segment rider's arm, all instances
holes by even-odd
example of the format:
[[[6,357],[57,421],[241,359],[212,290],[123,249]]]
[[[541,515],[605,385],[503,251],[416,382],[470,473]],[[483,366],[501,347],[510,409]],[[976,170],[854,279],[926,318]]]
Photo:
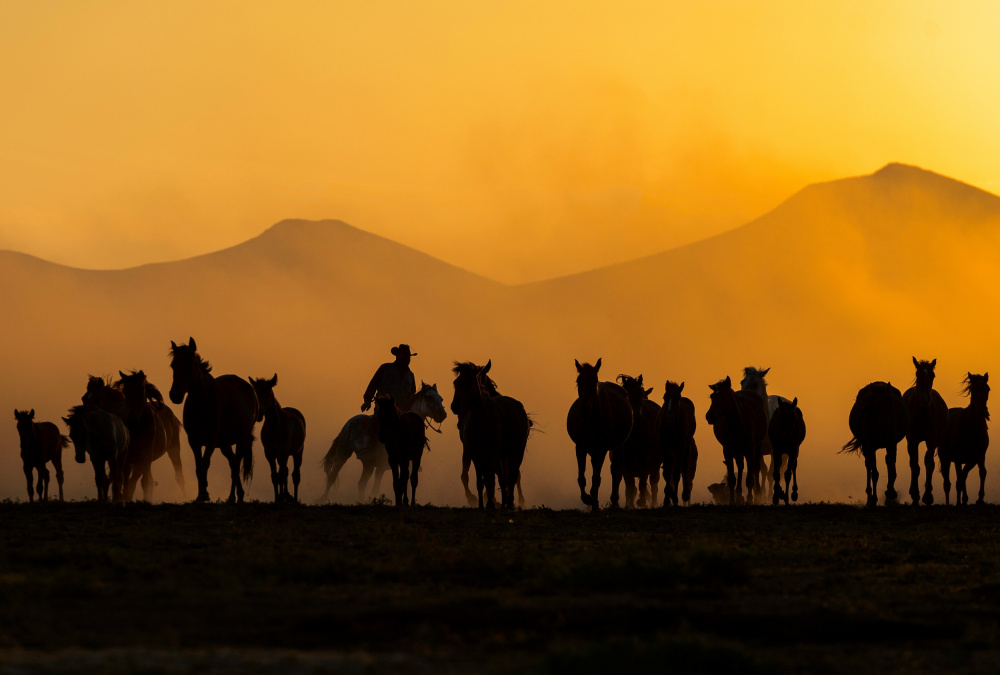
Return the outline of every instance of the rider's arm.
[[[379,367],[375,374],[372,378],[364,394],[364,399],[365,403],[370,403],[374,398],[379,384],[382,378],[384,364]]]

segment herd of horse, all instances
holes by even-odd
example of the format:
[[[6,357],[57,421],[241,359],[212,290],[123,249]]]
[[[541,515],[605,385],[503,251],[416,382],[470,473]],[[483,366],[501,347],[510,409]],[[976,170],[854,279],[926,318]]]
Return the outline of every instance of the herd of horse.
[[[91,458],[98,500],[129,501],[141,483],[144,500],[153,499],[152,463],[165,454],[170,458],[181,493],[186,492],[179,449],[182,425],[194,456],[199,501],[208,501],[208,470],[215,448],[228,460],[231,474],[229,502],[242,502],[254,469],[253,446],[255,423],[263,422],[259,436],[270,468],[275,501],[298,501],[307,422],[299,409],[280,406],[273,392],[279,380],[216,376],[191,337],[186,345],[171,342],[171,403],[184,406],[180,421],[142,371],[119,372],[120,380],[90,376],[81,402],[62,419],[70,431],[67,438],[54,423],[34,421],[34,410],[15,412],[29,499],[49,499],[50,463],[55,470],[60,501],[63,497],[62,451],[72,442],[78,464]],[[698,461],[695,405],[682,394],[685,384],[666,380],[662,405],[651,400],[642,376],[619,375],[614,382],[600,380],[601,358],[593,365],[576,361],[578,396],[569,409],[566,429],[575,445],[581,501],[598,511],[602,467],[610,457],[611,507],[620,506],[620,486],[624,479],[626,507],[658,507],[659,478],[663,474],[663,506],[689,504]],[[973,466],[980,469],[979,503],[983,502],[988,442],[988,375],[968,374],[963,383],[969,406],[949,409],[933,387],[935,362],[914,360],[916,382],[904,394],[887,382],[873,382],[860,390],[848,419],[853,438],[841,450],[860,453],[866,462],[868,506],[877,504],[876,450],[885,448],[888,477],[886,501],[896,500],[896,445],[906,438],[911,470],[910,496],[915,505],[919,499],[919,444],[926,444],[924,504],[933,504],[932,481],[935,452],[940,460],[946,504],[950,503],[950,466],[956,466],[956,503],[968,503],[966,479]],[[710,405],[705,417],[723,451],[727,480],[712,495],[730,504],[798,501],[797,465],[807,426],[797,400],[767,394],[766,369],[748,367],[737,391],[728,377],[711,385]],[[462,480],[469,505],[494,509],[497,484],[503,509],[524,504],[520,469],[534,423],[521,401],[499,393],[489,362],[482,366],[470,362],[454,363],[454,396],[449,409],[456,415],[462,448]],[[396,505],[415,504],[422,454],[429,446],[428,429],[438,432],[447,415],[437,384],[425,384],[404,402],[380,393],[373,413],[349,418],[321,462],[327,477],[324,502],[347,461],[354,456],[363,463],[358,496],[364,502],[368,482],[374,474],[374,496],[385,471],[391,471]],[[476,494],[469,489],[469,468],[476,472]],[[589,456],[592,470],[589,493],[585,471]]]

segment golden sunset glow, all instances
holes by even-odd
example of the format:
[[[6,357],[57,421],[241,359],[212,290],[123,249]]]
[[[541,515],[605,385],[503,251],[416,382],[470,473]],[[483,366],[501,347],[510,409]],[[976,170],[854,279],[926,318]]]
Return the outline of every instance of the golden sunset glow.
[[[501,281],[542,279],[648,254],[744,224],[809,183],[871,172],[892,160],[916,164],[988,189],[998,189],[1000,48],[995,39],[1000,13],[993,3],[896,2],[528,3],[129,2],[7,3],[0,7],[0,87],[5,93],[0,123],[0,245],[73,265],[104,268],[185,257],[241,242],[285,217],[340,219]]]

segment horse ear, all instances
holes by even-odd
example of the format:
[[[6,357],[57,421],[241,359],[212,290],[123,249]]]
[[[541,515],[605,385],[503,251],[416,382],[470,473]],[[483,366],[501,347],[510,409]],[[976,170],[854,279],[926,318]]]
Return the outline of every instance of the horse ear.
[[[988,382],[988,378],[989,376],[987,371],[985,374],[984,372],[984,381]]]
[[[485,374],[489,372],[492,366],[491,359],[489,359],[488,362],[483,368],[480,372],[483,374]]]
[[[171,348],[172,350],[176,350],[177,346],[175,342],[171,340]]]
[[[596,363],[594,367],[595,367],[595,371],[599,371],[601,367],[602,362],[602,358],[599,358]]]
[[[119,375],[121,379],[125,379],[126,375],[120,370],[119,371]]]
[[[641,374],[640,373],[637,379],[638,384],[641,386],[643,385],[643,375]]]
[[[792,406],[794,407],[797,406],[798,401],[797,397],[795,397],[792,402]]]
[[[274,387],[275,386],[277,385],[278,377],[276,373],[275,373],[269,382],[270,386]]]
[[[69,419],[65,417],[62,417],[63,422],[68,426],[70,423]]]
[[[437,391],[437,385],[435,382],[432,386],[432,389],[435,391]]]
[[[933,359],[931,363],[931,367],[932,369],[936,367],[936,359],[937,358]]]
[[[679,392],[682,392],[684,388],[685,384],[686,383],[682,382],[679,387]]]
[[[194,338],[189,336],[189,345],[192,350],[197,351],[197,347]]]
[[[18,417],[18,412],[16,408],[14,410],[14,415],[17,420]]]
[[[579,361],[575,359],[575,365],[577,370],[582,373],[582,367]]]
[[[914,357],[916,356],[912,356],[913,365],[916,367],[918,366],[918,360]]]
[[[33,409],[31,409],[28,415],[29,419],[34,419],[35,414],[35,410]]]
[[[646,390],[645,391],[646,395],[648,396],[653,392],[654,388],[653,389],[652,387]]]
[[[765,369],[760,373],[761,377],[763,377],[767,375],[769,373],[770,367],[766,369]]]
[[[143,370],[140,369],[137,374],[139,376],[143,378],[145,378],[146,377]]]
[[[729,388],[731,388],[732,384],[731,382],[731,378],[727,375],[727,377],[725,381],[725,385]]]

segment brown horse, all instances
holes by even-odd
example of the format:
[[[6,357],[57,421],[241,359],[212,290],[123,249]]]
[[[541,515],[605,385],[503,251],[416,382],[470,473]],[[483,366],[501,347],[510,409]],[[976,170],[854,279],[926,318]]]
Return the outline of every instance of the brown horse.
[[[272,391],[277,384],[277,374],[269,380],[249,378],[259,402],[258,422],[262,422],[261,439],[266,459],[270,465],[272,482],[275,494],[275,502],[282,500],[298,501],[298,493],[306,432],[306,423],[303,415],[299,410],[289,407],[281,407]],[[294,489],[293,498],[288,495],[288,461],[291,456],[293,463],[292,477]]]
[[[75,448],[75,458],[78,463],[84,463],[89,454],[94,471],[98,502],[106,502],[110,498],[115,501],[120,501],[123,497],[123,487],[126,475],[126,460],[129,447],[129,431],[120,417],[91,405],[80,405],[70,409],[69,416],[61,418],[70,429],[70,436]]]
[[[424,420],[414,412],[401,412],[396,406],[394,398],[389,394],[377,396],[375,400],[375,416],[378,421],[378,429],[379,439],[385,446],[393,479],[393,487],[396,507],[408,505],[406,484],[409,479],[412,493],[409,503],[415,506],[417,501],[415,496],[423,451],[428,445]]]
[[[454,395],[450,408],[457,417],[460,435],[463,445],[463,480],[467,480],[466,460],[475,466],[479,508],[495,508],[494,487],[498,478],[500,486],[501,504],[504,508],[514,508],[514,490],[520,479],[520,469],[532,424],[523,405],[516,399],[499,394],[488,374],[492,366],[491,359],[484,367],[470,362],[454,364]]]
[[[648,399],[654,388],[644,389],[642,373],[636,378],[622,374],[617,379],[627,394],[633,415],[633,422],[630,434],[622,448],[622,457],[620,458],[621,474],[625,482],[626,508],[633,508],[636,504],[636,496],[638,492],[638,506],[643,509],[648,502],[652,507],[658,506],[658,488],[662,457],[657,443],[656,424],[660,408],[658,404]],[[613,493],[618,493],[617,484],[613,489]],[[639,483],[638,491],[636,485],[637,478]]]
[[[662,459],[665,488],[663,506],[678,505],[678,486],[683,483],[681,500],[685,505],[689,504],[697,464],[698,452],[694,437],[696,426],[695,406],[690,399],[681,395],[684,387],[684,382],[678,384],[668,380],[665,384],[663,400],[656,422],[658,447]]]
[[[633,423],[632,409],[626,391],[616,383],[599,381],[599,370],[603,361],[599,358],[595,365],[575,363],[578,374],[577,381],[578,397],[571,406],[567,420],[567,430],[576,447],[578,470],[578,482],[581,492],[581,500],[595,511],[600,510],[599,491],[602,467],[610,451],[612,480],[615,487],[621,480],[621,470],[618,463],[621,448],[630,435]],[[592,476],[590,494],[586,492],[585,468],[588,454],[591,458]],[[612,490],[611,505],[617,508],[619,499],[618,491]]]
[[[919,458],[919,443],[924,442],[926,446],[924,461],[926,472],[925,489],[922,501],[928,505],[933,504],[932,483],[935,450],[939,448],[947,431],[948,421],[948,406],[938,392],[933,389],[936,361],[920,361],[912,357],[916,370],[915,385],[903,392],[903,400],[908,412],[910,424],[906,437],[911,475],[909,494],[914,505],[920,497],[918,480],[920,471]]]
[[[168,453],[174,466],[178,482],[183,490],[184,484],[180,464],[180,441],[179,434],[180,424],[173,412],[165,406],[159,390],[147,380],[143,370],[132,370],[129,375],[119,371],[120,378],[112,387],[121,391],[125,398],[125,424],[129,432],[128,452],[125,457],[125,480],[123,496],[127,502],[133,499],[137,483],[141,482],[144,501],[152,501],[155,482],[152,473],[152,462]]]
[[[886,463],[888,475],[888,485],[885,495],[887,501],[895,500],[897,496],[894,486],[896,475],[895,463],[898,443],[904,438],[909,427],[909,415],[899,390],[885,382],[873,382],[860,390],[849,416],[849,426],[854,436],[840,452],[862,453],[865,461],[867,477],[866,484],[867,506],[877,505],[877,490],[878,474],[876,462],[876,450],[886,448]]]
[[[188,345],[177,345],[172,340],[170,354],[173,379],[169,397],[174,404],[184,403],[183,422],[195,460],[199,489],[196,501],[208,501],[207,477],[212,453],[218,447],[229,462],[231,474],[231,490],[228,501],[243,501],[244,493],[240,472],[242,465],[242,479],[249,482],[253,475],[253,431],[259,407],[252,385],[235,375],[212,376],[212,366],[198,354],[195,340],[190,337]]]
[[[15,409],[14,413],[20,441],[20,454],[27,483],[29,501],[34,501],[34,493],[37,489],[40,500],[47,500],[50,478],[50,474],[46,466],[50,461],[55,469],[60,501],[63,501],[63,488],[64,476],[61,460],[62,449],[68,447],[69,439],[61,434],[57,426],[50,422],[33,422],[35,411],[19,411]],[[33,488],[33,469],[38,475],[37,488]]]
[[[186,495],[185,481],[182,469],[180,442],[181,423],[172,410],[164,403],[162,395],[156,386],[145,379],[146,401],[152,408],[157,418],[157,426],[162,427],[164,433],[155,435],[158,440],[162,435],[163,444],[154,447],[152,462],[166,453],[173,467],[176,481],[181,491],[182,495]],[[111,378],[89,375],[87,387],[81,401],[86,405],[93,405],[105,411],[116,415],[124,421],[130,414],[125,395],[122,390],[122,380],[112,383]],[[151,478],[143,483],[144,499],[150,500],[152,496],[151,489],[154,484]],[[131,499],[135,488],[135,481],[131,481],[131,487],[127,489],[127,499]],[[126,486],[130,480],[130,470],[126,475]],[[135,476],[136,482],[143,475],[140,471]],[[119,371],[120,378],[125,375]]]
[[[709,386],[713,392],[710,396],[711,404],[706,416],[707,422],[712,425],[715,436],[722,446],[727,472],[727,483],[729,488],[730,504],[737,505],[743,503],[742,488],[742,477],[744,460],[747,466],[747,501],[752,504],[755,492],[760,492],[760,481],[761,446],[767,434],[768,423],[765,403],[756,392],[744,390],[736,391],[732,389],[731,379],[727,378]],[[738,476],[734,474],[733,467],[734,459],[738,470]]]
[[[773,493],[771,502],[776,505],[782,498],[788,506],[789,494],[789,484],[791,479],[791,501],[796,502],[798,497],[797,486],[797,464],[800,447],[806,435],[806,428],[797,397],[790,402],[782,398],[770,419],[768,433],[772,448]],[[787,467],[785,471],[785,489],[781,488],[780,473],[783,459],[787,455]]]
[[[950,481],[949,477],[950,465],[954,462],[956,469],[956,504],[968,504],[968,496],[966,479],[973,466],[979,466],[980,483],[977,504],[984,504],[986,471],[985,464],[985,456],[989,443],[988,422],[990,418],[987,405],[990,388],[988,384],[988,373],[978,376],[967,372],[967,376],[963,381],[964,386],[963,393],[970,396],[970,402],[966,408],[951,408],[948,412],[948,426],[939,451],[946,503],[949,504]]]

